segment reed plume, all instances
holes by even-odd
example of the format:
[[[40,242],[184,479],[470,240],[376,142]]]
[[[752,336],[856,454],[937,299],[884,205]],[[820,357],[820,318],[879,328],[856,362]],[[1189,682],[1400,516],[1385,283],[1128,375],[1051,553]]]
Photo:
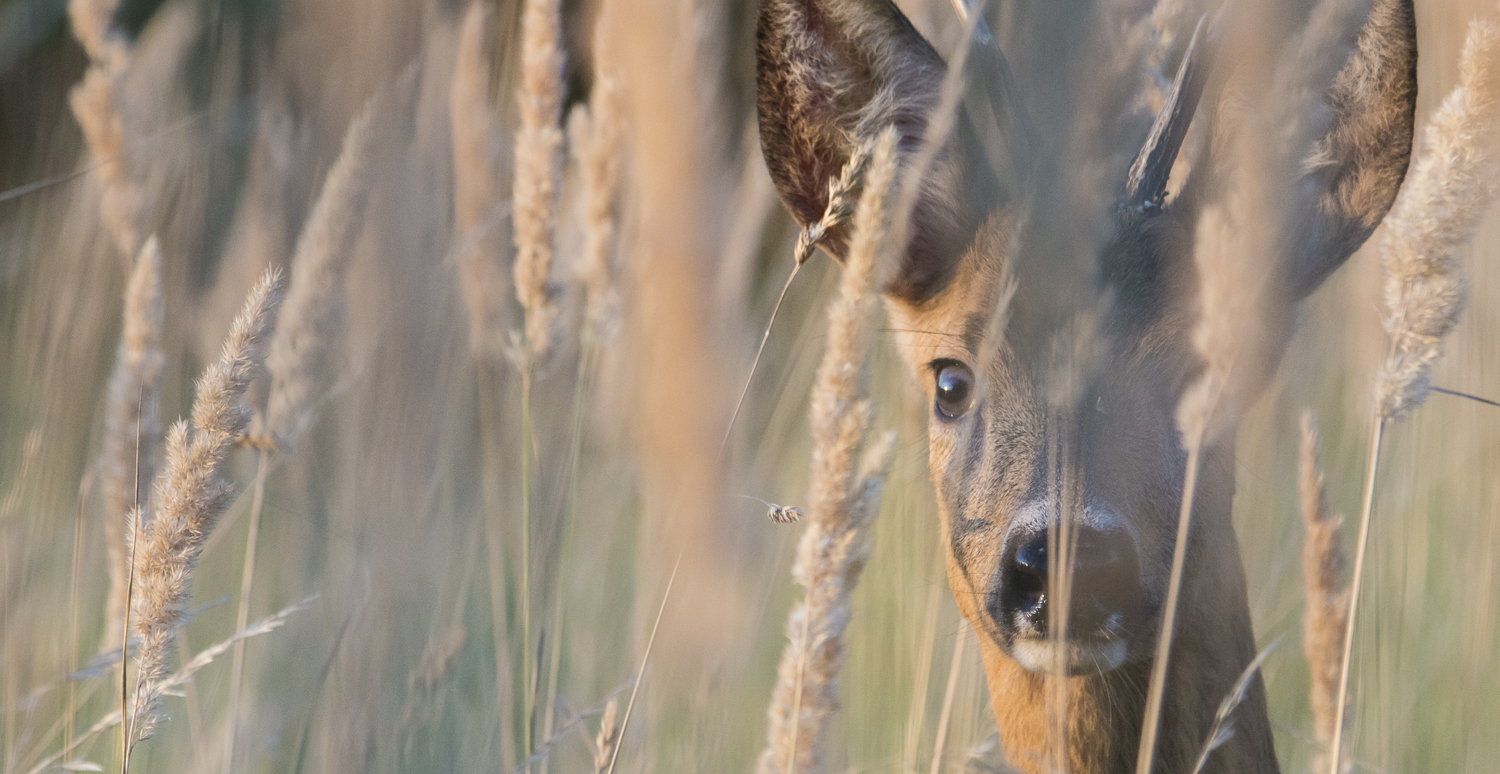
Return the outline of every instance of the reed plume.
[[[144,504],[138,501],[141,493],[149,492],[154,475],[154,462],[161,435],[158,400],[164,358],[162,348],[164,308],[161,293],[161,256],[157,238],[151,237],[140,251],[126,288],[123,318],[123,329],[107,393],[103,446],[100,462],[104,507],[104,528],[110,585],[106,603],[106,627],[101,652],[119,647],[123,632],[130,574],[127,541],[131,514]]]
[[[101,191],[101,217],[117,249],[126,257],[135,255],[140,248],[143,216],[147,208],[138,170],[133,169],[127,148],[128,134],[134,127],[127,126],[128,105],[123,104],[123,79],[131,58],[131,46],[113,23],[119,4],[117,0],[70,0],[68,10],[71,29],[91,61],[82,79],[69,94],[69,102],[95,163]]]
[[[1384,322],[1389,348],[1377,379],[1374,417],[1345,632],[1330,751],[1326,767],[1337,774],[1343,762],[1342,745],[1353,646],[1381,446],[1387,423],[1403,417],[1423,402],[1431,389],[1431,369],[1440,355],[1442,339],[1455,327],[1467,301],[1467,285],[1458,274],[1460,254],[1468,244],[1484,210],[1494,198],[1497,167],[1492,149],[1500,91],[1500,30],[1491,21],[1471,21],[1460,57],[1460,82],[1435,112],[1424,131],[1421,151],[1387,217],[1379,246],[1386,274]]]
[[[1315,418],[1309,410],[1302,417],[1298,488],[1300,509],[1305,529],[1302,556],[1304,597],[1303,630],[1303,649],[1310,673],[1309,697],[1313,712],[1315,740],[1325,748],[1331,742],[1338,717],[1337,709],[1340,663],[1344,633],[1347,622],[1349,594],[1342,584],[1346,561],[1340,543],[1341,517],[1329,513],[1319,463],[1319,436]],[[1314,772],[1329,768],[1321,752],[1312,765]]]
[[[854,230],[837,297],[830,306],[828,344],[813,390],[810,412],[813,447],[807,526],[800,542],[792,575],[806,590],[805,599],[790,612],[787,624],[788,644],[782,655],[769,712],[768,745],[756,768],[762,774],[799,771],[809,774],[822,770],[821,744],[828,720],[839,707],[837,678],[844,661],[843,636],[852,614],[850,595],[868,557],[868,531],[878,511],[880,491],[894,438],[887,435],[857,459],[871,419],[867,364],[878,289],[887,247],[887,203],[896,171],[895,130],[887,129],[877,143],[855,215]]]
[[[617,200],[621,175],[622,129],[621,96],[617,78],[599,71],[589,105],[573,109],[568,126],[571,144],[577,155],[582,186],[584,243],[581,275],[586,297],[585,330],[591,335],[601,332],[618,314],[619,299],[614,284],[614,259],[619,217]]]
[[[610,698],[603,711],[598,732],[593,741],[592,749],[594,774],[604,774],[614,759],[619,742],[619,729],[616,723],[618,704],[616,698]]]
[[[514,275],[517,297],[525,313],[525,356],[534,361],[544,360],[551,349],[558,308],[548,281],[553,254],[556,197],[561,171],[563,133],[558,125],[564,93],[562,78],[564,61],[561,37],[560,0],[525,0],[522,12],[521,53],[522,70],[518,104],[520,122],[515,141],[515,173],[513,195],[513,222],[516,251]]]
[[[503,135],[490,97],[492,85],[484,41],[488,11],[485,3],[475,1],[465,13],[460,29],[449,103],[454,161],[454,202],[458,269],[465,301],[469,314],[469,348],[478,356],[494,361],[503,355],[512,314],[512,277],[505,264],[509,254],[510,228],[508,202],[502,198]]]
[[[1272,206],[1274,191],[1267,169],[1284,160],[1265,139],[1266,118],[1235,136],[1238,146],[1225,166],[1232,169],[1235,183],[1199,215],[1194,244],[1194,262],[1198,275],[1198,320],[1191,337],[1204,368],[1179,399],[1175,417],[1181,444],[1187,454],[1171,568],[1148,689],[1141,741],[1137,756],[1136,773],[1145,774],[1153,770],[1166,677],[1170,661],[1199,475],[1199,464],[1204,451],[1227,437],[1275,362],[1274,335],[1275,315],[1267,313],[1265,305],[1270,300],[1262,257],[1274,254],[1278,210]]]
[[[309,419],[315,394],[328,369],[329,349],[342,332],[344,313],[343,287],[362,223],[371,180],[373,130],[371,124],[377,98],[372,98],[346,129],[340,154],[326,177],[321,190],[299,238],[292,261],[290,285],[277,331],[269,346],[266,365],[272,379],[264,429],[270,441],[283,453],[291,453]]]
[[[1500,101],[1500,72],[1496,72],[1496,60],[1500,55],[1500,28],[1488,21],[1472,22],[1460,59],[1460,82],[1433,115],[1424,133],[1422,151],[1386,221],[1379,247],[1386,272],[1384,325],[1391,345],[1377,383],[1377,410],[1383,418],[1400,419],[1424,401],[1431,387],[1430,372],[1441,353],[1441,340],[1455,327],[1468,299],[1468,285],[1457,273],[1462,255],[1494,194],[1496,161],[1491,147]]]
[[[191,424],[181,420],[171,428],[166,441],[166,465],[155,484],[155,515],[136,542],[134,563],[135,579],[131,623],[142,642],[137,660],[138,684],[131,714],[136,721],[129,736],[133,741],[149,738],[164,717],[161,707],[163,686],[190,590],[191,575],[204,544],[230,500],[233,486],[219,477],[219,468],[249,423],[250,411],[243,395],[263,362],[262,346],[274,328],[275,316],[282,299],[280,271],[272,268],[256,283],[231,327],[219,359],[198,380]]]
[[[811,257],[815,248],[830,239],[844,239],[845,235],[842,230],[854,213],[854,204],[874,147],[874,139],[859,143],[842,167],[839,176],[828,181],[828,200],[823,214],[819,220],[801,229],[794,247],[794,264],[784,284],[765,327],[748,375],[737,400],[721,445],[721,450],[726,447],[746,398],[775,321],[787,293],[801,268]]]

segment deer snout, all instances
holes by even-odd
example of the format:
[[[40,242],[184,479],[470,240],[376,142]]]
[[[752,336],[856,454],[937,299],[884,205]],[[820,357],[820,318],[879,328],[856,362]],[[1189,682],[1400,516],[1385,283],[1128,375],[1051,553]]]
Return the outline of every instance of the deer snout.
[[[1052,618],[1065,603],[1067,612],[1062,655],[1068,671],[1111,669],[1122,663],[1129,648],[1128,634],[1140,613],[1143,594],[1134,540],[1126,530],[1080,524],[1071,528],[1069,538],[1073,545],[1067,573],[1054,576],[1053,555],[1059,548],[1046,529],[1024,529],[1010,535],[1001,559],[997,581],[989,597],[989,613],[998,625],[1015,658],[1030,670],[1053,671],[1059,654],[1052,639]]]

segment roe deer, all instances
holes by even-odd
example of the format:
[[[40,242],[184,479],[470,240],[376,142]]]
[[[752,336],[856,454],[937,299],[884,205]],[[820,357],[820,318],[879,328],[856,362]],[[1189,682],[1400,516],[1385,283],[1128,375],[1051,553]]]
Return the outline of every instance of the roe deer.
[[[1069,259],[1026,232],[1069,227],[1070,213],[1027,204],[1039,176],[1002,178],[987,162],[973,114],[961,113],[950,136],[930,138],[937,149],[911,205],[906,246],[884,291],[897,346],[924,388],[929,405],[930,475],[937,492],[950,586],[962,613],[978,633],[1001,744],[1011,765],[1026,771],[1133,772],[1173,551],[1187,456],[1174,419],[1181,396],[1205,366],[1191,339],[1198,309],[1194,238],[1216,170],[1215,142],[1202,143],[1185,186],[1168,201],[1167,180],[1201,96],[1218,92],[1190,45],[1176,85],[1114,201],[1108,232],[1085,258],[1101,290],[1091,364],[1059,400],[1053,372],[1059,331],[1076,324],[1035,299],[1061,292],[1017,268],[1055,263]],[[757,98],[763,154],[783,202],[804,226],[823,215],[829,181],[862,138],[894,124],[907,164],[918,155],[948,67],[890,0],[759,0]],[[1265,259],[1270,314],[1282,321],[1369,236],[1394,201],[1410,156],[1416,89],[1415,21],[1410,0],[1375,0],[1325,92],[1327,110],[1308,148],[1296,151],[1285,184],[1300,195]],[[1204,441],[1153,772],[1190,772],[1222,700],[1256,654],[1243,568],[1230,516],[1234,484],[1232,431]],[[1209,758],[1206,771],[1277,772],[1262,680],[1257,675],[1236,712],[1233,736]],[[1015,126],[1020,108],[994,105],[998,127]],[[1279,360],[1289,323],[1268,344],[1270,365]],[[825,245],[840,258],[847,234],[833,231]],[[1253,398],[1268,376],[1234,388]],[[989,323],[1012,286],[1007,316]]]

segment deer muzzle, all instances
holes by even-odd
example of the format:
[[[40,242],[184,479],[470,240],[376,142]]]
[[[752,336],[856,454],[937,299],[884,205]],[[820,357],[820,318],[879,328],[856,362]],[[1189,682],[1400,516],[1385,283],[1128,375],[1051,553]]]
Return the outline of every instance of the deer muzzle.
[[[1008,536],[987,602],[988,612],[999,630],[1004,648],[1023,666],[1031,671],[1076,674],[1109,671],[1123,664],[1131,650],[1131,634],[1144,618],[1142,582],[1137,552],[1133,536],[1109,514],[1090,514],[1089,518],[1060,531],[1025,523],[1016,525]]]

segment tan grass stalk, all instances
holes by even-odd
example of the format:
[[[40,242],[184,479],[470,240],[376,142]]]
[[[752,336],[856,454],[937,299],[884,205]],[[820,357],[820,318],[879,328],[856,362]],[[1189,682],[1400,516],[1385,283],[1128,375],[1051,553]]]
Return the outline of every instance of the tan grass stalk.
[[[1374,425],[1369,452],[1337,696],[1335,706],[1340,719],[1334,726],[1327,767],[1337,774],[1344,758],[1342,744],[1349,684],[1353,644],[1372,513],[1381,444],[1387,422],[1402,418],[1423,402],[1431,389],[1430,372],[1441,352],[1441,340],[1455,327],[1467,300],[1467,284],[1458,276],[1459,260],[1485,210],[1494,197],[1497,165],[1492,146],[1500,97],[1500,31],[1494,23],[1478,20],[1471,22],[1460,57],[1460,83],[1435,112],[1423,134],[1422,149],[1386,220],[1380,246],[1386,273],[1384,324],[1390,347],[1377,380]]]
[[[291,615],[304,609],[318,598],[313,595],[237,631],[230,637],[197,653],[176,671],[161,680],[160,685],[162,691],[178,690],[189,684],[195,674],[211,663],[238,642],[275,631],[285,624]],[[118,708],[108,713],[97,721],[82,734],[65,745],[57,752],[40,761],[25,774],[39,774],[58,768],[60,763],[71,753],[85,745],[103,732],[121,723],[122,713]],[[69,766],[69,770],[88,770],[82,767]]]
[[[685,550],[680,549],[670,575],[639,667],[632,685],[631,691],[619,729],[614,732],[614,741],[613,750],[608,759],[606,774],[613,774],[620,753],[620,742],[628,725],[657,637],[665,610],[670,598]]]
[[[1257,674],[1265,660],[1281,641],[1280,636],[1259,652],[1244,669],[1220,704],[1209,733],[1191,774],[1201,774],[1213,752],[1231,739],[1234,733],[1233,712],[1245,699],[1253,677]]]
[[[1172,563],[1148,690],[1136,771],[1140,774],[1152,771],[1184,571],[1202,452],[1222,441],[1235,426],[1275,361],[1276,315],[1266,312],[1265,304],[1272,299],[1263,257],[1275,254],[1275,237],[1280,224],[1272,169],[1284,164],[1285,156],[1267,139],[1272,120],[1243,111],[1247,128],[1234,134],[1232,155],[1225,163],[1233,184],[1199,216],[1194,245],[1194,260],[1199,276],[1197,321],[1191,340],[1205,367],[1179,400],[1175,418],[1183,448],[1187,453]],[[1252,85],[1263,99],[1277,93],[1258,82]],[[1272,103],[1283,111],[1296,111],[1296,104]]]
[[[611,698],[606,705],[601,718],[600,727],[593,744],[593,768],[594,774],[603,774],[614,758],[616,749],[619,743],[619,730],[615,723],[618,705],[616,698]]]
[[[512,277],[505,264],[509,254],[509,204],[502,195],[503,135],[491,96],[490,62],[484,49],[484,36],[487,29],[488,5],[477,0],[466,11],[460,29],[449,104],[454,160],[454,199],[458,269],[470,323],[470,348],[476,355],[494,361],[503,355],[512,312]]]
[[[372,97],[347,128],[340,154],[329,172],[298,240],[293,258],[291,283],[265,360],[271,383],[254,486],[235,627],[244,628],[248,621],[265,484],[272,449],[289,455],[312,418],[315,398],[327,378],[329,351],[342,332],[344,317],[344,285],[362,222],[371,179],[372,117],[377,99]],[[225,772],[232,771],[245,649],[244,642],[236,643],[231,661],[229,734],[224,746]]]
[[[345,308],[344,285],[362,223],[371,180],[373,130],[371,124],[377,98],[372,98],[346,129],[340,154],[328,174],[299,238],[293,255],[290,283],[276,333],[269,345],[265,364],[272,378],[264,430],[280,452],[291,454],[310,417],[316,393],[328,370],[329,349],[342,333]]]
[[[834,230],[846,225],[854,214],[855,198],[862,185],[866,168],[874,149],[874,139],[858,144],[844,164],[838,176],[828,181],[828,201],[821,219],[800,230],[794,249],[794,264],[782,288],[765,327],[748,375],[737,400],[721,445],[721,452],[726,447],[749,390],[776,318],[791,285],[801,268],[811,257],[815,248],[826,240]]]
[[[1423,402],[1431,388],[1430,372],[1441,353],[1440,342],[1455,327],[1468,299],[1468,285],[1458,274],[1462,255],[1494,194],[1496,161],[1489,141],[1494,137],[1500,102],[1500,28],[1488,21],[1472,22],[1460,59],[1460,82],[1433,115],[1424,133],[1422,151],[1387,219],[1379,246],[1386,271],[1384,324],[1391,347],[1378,377],[1377,400],[1380,415],[1399,420]]]
[[[1311,766],[1314,772],[1329,768],[1325,755],[1338,719],[1337,702],[1343,638],[1347,623],[1349,591],[1342,585],[1346,559],[1340,544],[1341,517],[1329,513],[1319,463],[1319,441],[1316,421],[1309,410],[1302,417],[1299,469],[1299,502],[1305,530],[1302,558],[1304,595],[1303,632],[1303,649],[1310,676],[1309,695],[1314,721],[1314,737],[1322,749]]]
[[[515,174],[513,196],[513,220],[516,251],[514,274],[517,297],[525,313],[525,353],[532,361],[543,360],[553,345],[557,308],[548,282],[553,254],[556,199],[560,176],[563,134],[559,124],[564,93],[560,0],[525,0],[522,12],[521,55],[522,68],[519,101],[520,123],[515,141]]]
[[[162,337],[164,310],[161,287],[161,255],[156,237],[149,238],[140,252],[126,288],[122,332],[113,373],[108,386],[103,447],[100,462],[105,517],[104,526],[110,584],[106,604],[106,626],[100,652],[116,648],[122,639],[129,578],[127,536],[130,513],[145,505],[136,499],[148,492],[155,475],[154,462],[161,435],[158,399],[163,362]]]
[[[155,517],[144,529],[136,549],[132,625],[143,641],[137,658],[138,684],[131,712],[134,724],[129,736],[133,741],[148,738],[163,719],[161,700],[178,629],[190,591],[191,576],[204,543],[231,498],[232,486],[219,477],[219,468],[249,423],[250,411],[243,395],[263,361],[262,345],[273,330],[276,312],[281,302],[280,270],[270,269],[251,290],[243,308],[232,325],[218,362],[209,366],[198,382],[191,423],[178,421],[167,436],[165,466],[155,486]]]
[[[90,64],[83,77],[70,94],[70,105],[94,160],[101,190],[101,213],[103,221],[117,248],[123,256],[134,256],[141,247],[141,227],[145,204],[145,196],[126,149],[128,105],[123,104],[123,81],[131,56],[131,46],[112,22],[119,5],[117,0],[69,0],[68,12],[74,35],[89,56]]]
[[[968,628],[966,623],[961,623],[959,632],[955,638],[955,642],[950,661],[950,669],[946,684],[943,702],[940,712],[937,734],[935,739],[929,774],[940,774],[949,729],[952,717],[952,711],[964,655],[964,649],[967,639]]]
[[[855,215],[854,230],[840,283],[839,294],[830,306],[827,348],[813,390],[810,412],[813,447],[807,526],[800,543],[792,575],[807,590],[804,599],[790,613],[787,624],[788,643],[781,660],[769,710],[768,746],[757,764],[760,774],[821,771],[821,743],[827,723],[839,705],[837,677],[844,660],[843,637],[852,613],[850,595],[868,557],[868,531],[877,513],[880,491],[893,440],[889,435],[866,452],[863,462],[856,460],[871,419],[867,364],[877,295],[888,245],[888,202],[896,169],[895,131],[888,128],[878,140]]]
[[[615,283],[614,259],[618,229],[618,194],[621,182],[623,139],[623,119],[620,102],[621,96],[617,78],[604,72],[596,72],[596,81],[588,106],[575,109],[570,116],[569,135],[578,160],[582,185],[584,242],[581,275],[586,296],[585,335],[591,337],[607,331],[619,314],[619,298]]]
[[[113,26],[113,20],[119,9],[119,0],[69,0],[67,11],[74,36],[92,61],[102,63],[116,71],[121,70],[129,54],[128,43],[121,32]]]

